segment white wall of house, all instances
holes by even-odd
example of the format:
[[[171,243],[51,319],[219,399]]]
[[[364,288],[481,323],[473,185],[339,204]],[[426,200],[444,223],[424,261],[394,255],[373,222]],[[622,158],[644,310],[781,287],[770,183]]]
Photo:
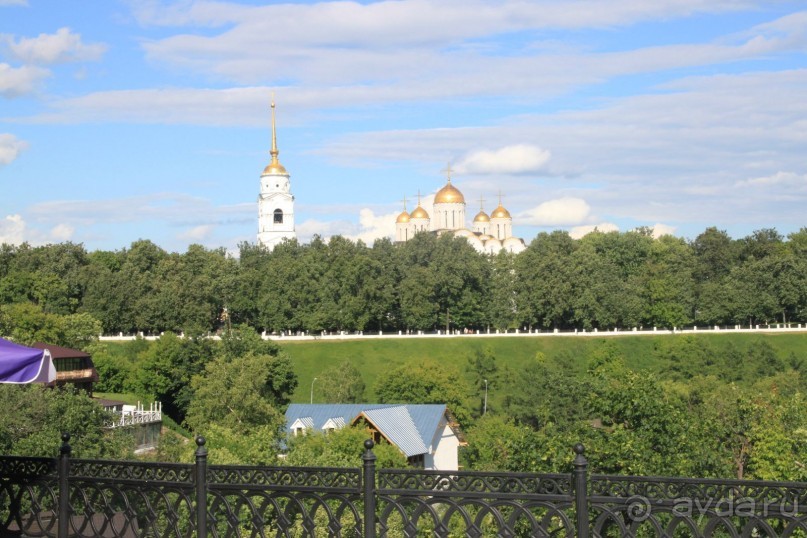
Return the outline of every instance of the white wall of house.
[[[459,440],[451,429],[447,424],[443,423],[442,428],[436,434],[432,444],[432,453],[425,456],[424,466],[427,469],[444,470],[458,470],[459,466],[458,459],[458,448],[460,444]]]

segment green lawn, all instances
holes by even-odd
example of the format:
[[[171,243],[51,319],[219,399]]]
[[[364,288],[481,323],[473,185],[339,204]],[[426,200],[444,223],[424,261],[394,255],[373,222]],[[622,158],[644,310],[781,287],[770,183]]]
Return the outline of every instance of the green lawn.
[[[300,382],[293,398],[293,402],[304,403],[309,401],[312,379],[331,367],[347,360],[353,363],[363,374],[368,391],[366,396],[369,401],[374,399],[373,387],[378,376],[389,369],[428,358],[443,364],[452,365],[464,372],[467,359],[486,346],[493,352],[501,369],[505,365],[517,371],[524,363],[541,351],[548,358],[557,358],[577,372],[585,371],[587,357],[607,342],[616,347],[632,369],[657,371],[664,368],[654,350],[666,339],[681,338],[685,336],[668,334],[655,336],[585,337],[498,337],[480,338],[472,337],[392,339],[301,342],[283,342],[282,347],[292,358]],[[763,340],[773,348],[779,357],[795,356],[807,360],[807,333],[763,334],[736,333],[732,334],[712,334],[691,335],[717,349],[723,349],[730,345],[743,348],[756,341]],[[316,384],[314,384],[314,400],[316,401]],[[496,394],[491,394],[492,398],[498,399]]]

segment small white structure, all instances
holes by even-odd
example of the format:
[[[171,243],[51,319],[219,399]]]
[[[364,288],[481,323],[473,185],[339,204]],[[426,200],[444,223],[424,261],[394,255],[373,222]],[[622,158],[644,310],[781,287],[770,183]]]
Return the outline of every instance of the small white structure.
[[[464,438],[456,422],[444,404],[291,404],[286,411],[287,433],[292,436],[303,435],[314,430],[324,433],[348,426],[363,424],[376,443],[383,439],[395,446],[404,454],[411,465],[421,468],[436,470],[458,470],[458,447],[465,444]]]
[[[139,401],[137,405],[131,405],[116,401],[108,400],[100,400],[101,404],[115,415],[114,421],[107,426],[111,428],[128,428],[133,434],[135,441],[135,453],[145,452],[154,449],[158,444],[162,428],[162,407],[161,402],[152,402],[147,409]]]

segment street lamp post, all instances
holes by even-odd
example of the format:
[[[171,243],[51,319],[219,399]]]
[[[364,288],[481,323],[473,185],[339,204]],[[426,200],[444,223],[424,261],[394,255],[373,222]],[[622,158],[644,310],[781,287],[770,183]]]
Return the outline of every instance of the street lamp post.
[[[311,384],[310,397],[310,403],[313,404],[313,394],[314,384],[317,379],[316,377],[314,378],[313,379]]]
[[[487,406],[488,386],[488,380],[484,378],[485,390],[484,398],[483,417],[486,413]]]

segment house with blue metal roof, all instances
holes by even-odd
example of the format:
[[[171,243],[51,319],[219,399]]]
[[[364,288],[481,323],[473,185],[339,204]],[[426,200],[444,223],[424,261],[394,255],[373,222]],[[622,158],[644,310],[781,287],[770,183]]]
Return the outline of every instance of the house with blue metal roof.
[[[407,458],[410,464],[419,468],[439,470],[458,470],[458,447],[465,444],[463,436],[455,420],[444,404],[290,404],[286,412],[286,426],[288,435],[293,436],[319,432],[323,434],[347,426],[364,427],[375,442],[385,440],[400,450]]]

